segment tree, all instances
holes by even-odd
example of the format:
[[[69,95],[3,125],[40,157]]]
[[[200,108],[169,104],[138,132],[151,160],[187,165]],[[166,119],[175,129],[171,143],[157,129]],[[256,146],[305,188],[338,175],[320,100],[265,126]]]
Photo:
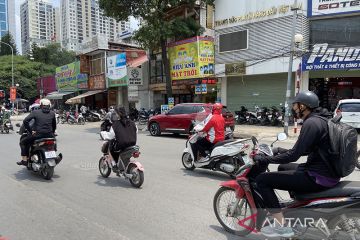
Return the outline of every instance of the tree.
[[[42,76],[47,76],[55,74],[55,66],[46,64],[39,62],[35,62],[30,60],[23,56],[14,56],[14,84],[19,83],[19,92],[21,92],[21,97],[27,99],[32,99],[37,96],[36,79]],[[0,90],[5,90],[7,97],[9,94],[9,90],[11,86],[12,82],[11,65],[11,56],[0,56]]]
[[[35,44],[32,45],[32,56],[34,60],[35,61],[40,62],[51,65],[57,66],[62,66],[75,61],[76,60],[76,56],[75,52],[66,50],[61,48],[61,45],[58,43],[54,43],[47,45],[44,47],[39,47]],[[30,55],[29,52],[28,55]]]
[[[173,18],[168,15],[169,9],[174,9],[180,6],[184,6],[191,12],[193,12],[195,7],[195,0],[139,0],[135,1],[131,0],[100,0],[100,6],[104,11],[106,15],[114,18],[119,21],[125,21],[131,16],[138,18],[142,18],[144,22],[135,34],[134,39],[140,43],[144,48],[152,50],[162,49],[162,60],[165,71],[166,85],[166,89],[168,97],[172,97],[172,87],[170,75],[170,66],[167,54],[167,39],[178,40],[199,35],[203,30],[199,24],[192,18]],[[201,0],[204,4],[214,5],[214,0]]]
[[[12,55],[12,51],[10,47],[6,45],[7,44],[8,44],[12,46],[13,47],[14,55],[18,54],[17,53],[17,50],[15,42],[11,34],[9,32],[7,33],[1,37],[1,42],[4,42],[0,44],[0,56],[8,55]],[[2,44],[5,43],[7,43],[6,44]]]

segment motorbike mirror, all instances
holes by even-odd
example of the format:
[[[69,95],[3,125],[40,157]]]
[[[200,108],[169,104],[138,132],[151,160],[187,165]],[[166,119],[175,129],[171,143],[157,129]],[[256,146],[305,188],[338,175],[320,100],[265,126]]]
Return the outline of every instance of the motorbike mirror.
[[[283,132],[282,132],[278,134],[277,139],[279,141],[283,141],[287,139],[287,135]]]
[[[254,145],[257,145],[258,143],[258,141],[256,137],[252,136],[251,139]]]
[[[15,126],[17,127],[21,127],[20,123],[16,123]]]

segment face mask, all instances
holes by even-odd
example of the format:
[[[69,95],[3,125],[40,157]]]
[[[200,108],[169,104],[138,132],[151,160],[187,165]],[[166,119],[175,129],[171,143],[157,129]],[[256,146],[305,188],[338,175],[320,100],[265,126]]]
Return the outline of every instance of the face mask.
[[[298,115],[294,109],[291,109],[291,113],[293,118],[298,118]]]

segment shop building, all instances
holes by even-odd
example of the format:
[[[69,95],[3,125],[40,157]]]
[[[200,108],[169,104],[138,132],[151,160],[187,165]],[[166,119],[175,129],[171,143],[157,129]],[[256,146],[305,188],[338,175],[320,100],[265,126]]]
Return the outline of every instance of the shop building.
[[[260,106],[279,106],[285,102],[290,50],[290,44],[292,40],[292,6],[297,8],[296,34],[303,34],[304,42],[297,47],[302,50],[308,45],[309,37],[309,24],[306,14],[307,0],[298,0],[298,6],[293,6],[294,0],[277,0],[259,1],[245,0],[240,2],[235,0],[220,1],[216,0],[215,5],[215,70],[216,76],[219,80],[219,94],[221,102],[226,105],[231,111],[239,110],[241,106],[246,106],[249,110],[253,110],[255,105]],[[293,80],[300,65],[301,57],[294,57],[293,72]],[[292,89],[296,89],[293,83]]]
[[[360,5],[359,1],[354,1],[346,2],[338,0],[320,3],[314,0],[308,0],[308,14],[310,22],[310,42],[308,46],[309,53],[304,55],[302,64],[303,76],[303,87],[315,92],[319,97],[321,106],[330,110],[334,110],[339,100],[351,98],[360,98]]]

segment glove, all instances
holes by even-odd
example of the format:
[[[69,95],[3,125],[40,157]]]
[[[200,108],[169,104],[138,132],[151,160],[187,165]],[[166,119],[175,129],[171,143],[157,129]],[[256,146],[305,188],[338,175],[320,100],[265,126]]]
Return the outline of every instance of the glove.
[[[262,154],[258,154],[253,157],[253,158],[255,162],[259,165],[265,165],[270,163],[270,162],[266,156]]]

